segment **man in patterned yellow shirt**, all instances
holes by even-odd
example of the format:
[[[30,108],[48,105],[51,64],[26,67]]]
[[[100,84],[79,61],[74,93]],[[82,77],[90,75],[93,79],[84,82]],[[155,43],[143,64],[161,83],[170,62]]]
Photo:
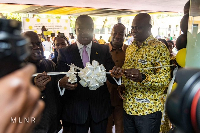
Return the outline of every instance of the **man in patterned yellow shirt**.
[[[124,98],[123,102],[124,114],[124,133],[159,133],[162,115],[161,111],[163,110],[164,104],[164,100],[165,96],[164,91],[170,80],[170,55],[169,51],[165,45],[156,39],[151,35],[151,18],[149,14],[141,13],[136,15],[132,23],[132,32],[134,39],[133,43],[127,48],[126,52],[125,61],[122,69],[118,67],[114,67],[111,71],[111,75],[118,78],[123,74],[123,83],[125,87],[125,92],[123,96]]]

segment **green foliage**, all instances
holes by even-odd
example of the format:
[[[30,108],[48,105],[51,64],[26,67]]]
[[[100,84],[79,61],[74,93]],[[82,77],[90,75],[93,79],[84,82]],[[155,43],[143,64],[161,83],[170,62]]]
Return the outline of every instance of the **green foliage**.
[[[75,23],[77,16],[69,16],[70,22],[70,27],[75,29]]]

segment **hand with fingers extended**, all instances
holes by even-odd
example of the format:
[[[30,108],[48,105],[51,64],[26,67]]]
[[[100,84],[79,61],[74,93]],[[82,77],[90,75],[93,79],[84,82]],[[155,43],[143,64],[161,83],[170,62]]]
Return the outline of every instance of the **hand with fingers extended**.
[[[32,65],[27,65],[27,66],[23,68],[5,76],[1,78],[0,79],[0,108],[1,112],[0,115],[0,133],[26,133],[31,132],[32,129],[36,126],[40,119],[42,111],[43,111],[44,107],[44,102],[38,98],[40,98],[40,92],[31,82],[32,75],[35,71],[35,67]],[[23,121],[25,118],[28,119],[34,118],[34,121],[28,123]]]
[[[112,70],[110,70],[111,74],[112,77],[119,78],[124,74],[124,70],[121,68],[120,67],[114,66]]]
[[[39,74],[34,78],[34,82],[37,87],[42,91],[46,88],[46,84],[51,81],[51,77],[49,75],[48,76],[46,72],[41,73],[43,74]]]
[[[65,76],[59,81],[59,86],[64,88],[68,90],[75,90],[76,86],[77,88],[77,83],[73,84],[72,84],[68,82],[69,77]]]
[[[139,73],[141,72],[137,69],[132,68],[130,69],[124,69],[124,73],[125,77],[132,80],[136,82],[141,82],[142,80],[142,73]]]

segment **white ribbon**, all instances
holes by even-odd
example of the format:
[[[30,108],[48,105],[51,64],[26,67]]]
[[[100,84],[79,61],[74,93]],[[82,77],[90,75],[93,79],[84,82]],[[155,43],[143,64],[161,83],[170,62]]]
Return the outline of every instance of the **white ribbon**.
[[[76,71],[77,67],[73,64],[71,66],[70,64],[70,69],[66,74],[66,75],[69,79],[68,80],[69,83],[73,83],[72,84],[77,82],[76,74],[74,73],[78,73]]]
[[[81,79],[79,82],[83,87],[89,87],[90,90],[95,90],[99,88],[100,86],[104,85],[104,81],[105,83],[107,79],[106,76],[106,70],[104,66],[101,64],[100,66],[99,63],[97,61],[93,60],[91,65],[88,61],[86,64],[86,67],[84,69],[80,70],[80,72],[78,74]]]
[[[168,86],[167,94],[167,98],[171,92],[173,84],[174,84],[174,82],[178,68],[177,66],[173,71],[173,77]]]

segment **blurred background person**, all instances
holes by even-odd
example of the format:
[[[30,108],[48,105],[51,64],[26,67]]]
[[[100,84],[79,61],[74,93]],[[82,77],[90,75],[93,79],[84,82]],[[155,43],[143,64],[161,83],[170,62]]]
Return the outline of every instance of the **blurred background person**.
[[[59,37],[56,37],[54,42],[55,46],[54,52],[54,56],[52,60],[55,64],[57,64],[57,60],[58,54],[59,49],[67,47],[68,45],[64,39]]]
[[[169,40],[167,41],[170,52],[170,56],[176,56],[177,52],[178,52],[173,41]]]
[[[57,84],[55,76],[50,76],[45,72],[51,72],[55,71],[55,63],[54,63],[50,60],[43,58],[42,51],[42,45],[36,33],[32,31],[28,31],[24,33],[24,37],[29,38],[31,43],[30,45],[31,53],[29,57],[24,61],[33,63],[36,67],[37,69],[37,73],[42,73],[37,75],[37,76],[33,78],[33,83],[40,89],[41,93],[41,98],[45,103],[45,108],[43,113],[41,117],[40,123],[34,128],[33,133],[51,133],[58,132],[61,128],[60,120],[60,116],[61,112],[60,113],[61,107],[59,91],[57,87]]]
[[[42,26],[41,31],[42,33],[41,34],[43,39],[46,40],[47,39],[45,35],[44,36],[44,31],[47,31],[48,29],[47,30],[45,26]]]
[[[118,93],[118,85],[110,83],[107,79],[107,86],[110,93],[111,102],[112,108],[113,106],[113,111],[111,115],[108,119],[107,132],[105,133],[112,133],[112,130],[114,124],[115,126],[115,133],[124,133],[123,124],[123,101],[120,97]],[[123,43],[125,38],[125,29],[126,29],[124,25],[120,23],[116,24],[115,24],[112,30],[111,36],[112,40],[109,44],[105,44],[109,46],[109,49],[113,60],[115,64],[115,66],[120,67],[122,67],[124,63],[125,57],[125,53],[126,49],[128,46]]]
[[[98,43],[98,41],[95,37],[95,34],[93,34],[93,40],[92,41],[96,43]]]
[[[53,52],[52,49],[53,46],[51,40],[50,42],[50,37],[47,37],[47,41],[42,42],[42,43],[44,50],[44,55],[46,59],[49,59],[50,58],[50,54]]]
[[[105,40],[104,41],[101,35],[100,38],[98,41],[99,44],[105,44],[106,43]]]

